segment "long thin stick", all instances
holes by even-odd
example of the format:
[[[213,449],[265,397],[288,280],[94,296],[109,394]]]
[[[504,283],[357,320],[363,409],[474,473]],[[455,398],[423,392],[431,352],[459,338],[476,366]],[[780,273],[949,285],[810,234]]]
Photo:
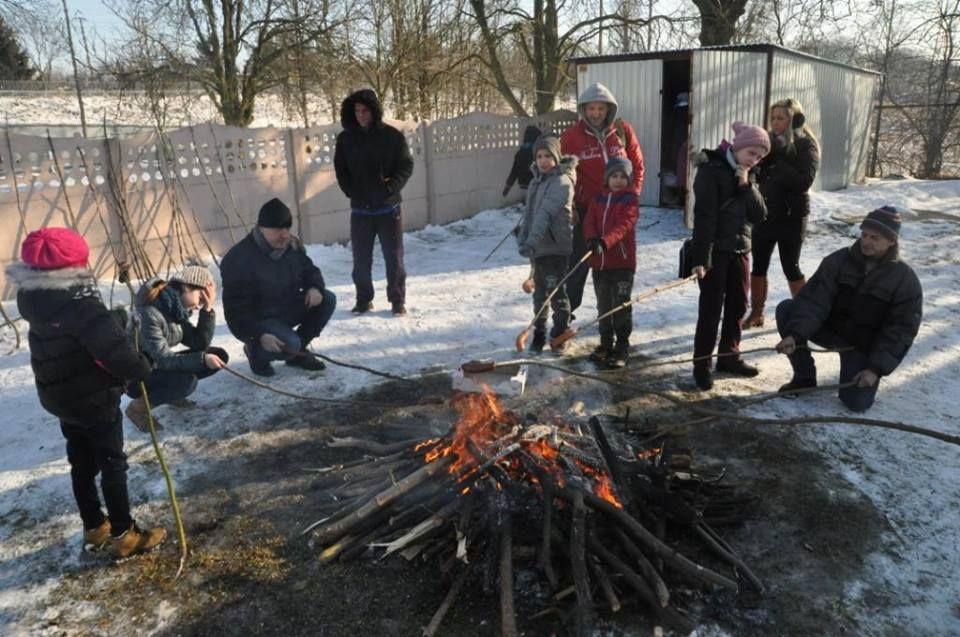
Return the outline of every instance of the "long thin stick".
[[[152,412],[152,408],[144,380],[140,381],[139,386],[146,410],[149,431],[152,445],[159,462],[165,481],[172,508],[180,546],[180,562],[175,578],[178,578],[184,569],[188,553],[188,548],[186,534],[175,490],[175,486],[164,456],[160,447],[156,432],[156,424]],[[139,326],[134,322],[134,340],[139,351]]]
[[[517,337],[515,344],[518,352],[523,352],[527,336],[547,307],[549,307],[553,297],[564,285],[568,278],[574,274],[582,264],[588,260],[593,254],[592,250],[588,250],[577,263],[572,267],[569,270],[549,294],[529,324]],[[553,347],[553,341],[551,341],[551,347]]]
[[[221,169],[221,173],[236,216],[241,222],[245,231],[249,230],[245,220],[239,211],[239,208],[233,194],[228,177],[228,173],[219,149],[219,143],[215,134],[212,123],[208,123],[209,131],[214,142],[214,152],[217,157]]]
[[[47,139],[54,165],[60,185],[60,189],[66,205],[70,224],[73,229],[79,231],[77,219],[68,196],[63,174],[52,138],[49,129],[47,129]]]
[[[364,405],[374,407],[394,407],[399,405],[394,405],[382,403],[376,403],[363,400],[335,399],[309,396],[280,389],[246,375],[226,365],[220,369],[257,386],[277,394],[297,399],[313,401],[330,404],[347,404]]]
[[[448,611],[459,595],[470,571],[470,566],[464,566],[460,571],[440,606],[435,613],[426,627],[423,632],[423,637],[434,637]]]
[[[231,240],[232,245],[236,243],[236,238],[233,231],[233,227],[227,211],[221,200],[211,179],[199,155],[199,148],[192,123],[189,128],[193,144],[195,157],[199,165],[199,169],[204,177],[214,199],[217,205],[223,214]],[[244,219],[240,218],[241,223],[245,227]]]
[[[652,288],[615,307],[609,311],[586,323],[578,328],[569,328],[561,334],[551,339],[550,347],[554,348],[569,340],[585,329],[596,324],[618,312],[630,307],[634,304],[652,297],[664,291],[678,287],[690,282],[697,280],[696,274],[691,276]]]
[[[516,224],[496,245],[487,255],[482,261],[481,263],[487,262],[500,247],[519,229],[522,218],[521,221]]]
[[[10,172],[12,179],[13,189],[15,193],[17,205],[17,209],[19,214],[22,226],[22,230],[25,235],[28,231],[26,217],[21,200],[17,175],[17,168],[9,132],[9,122],[4,130],[7,149],[8,151]]]
[[[501,613],[501,637],[515,637],[519,634],[517,629],[513,593],[513,566],[512,555],[513,551],[512,536],[512,523],[509,506],[506,506],[503,515],[503,521],[500,536],[499,574]]]

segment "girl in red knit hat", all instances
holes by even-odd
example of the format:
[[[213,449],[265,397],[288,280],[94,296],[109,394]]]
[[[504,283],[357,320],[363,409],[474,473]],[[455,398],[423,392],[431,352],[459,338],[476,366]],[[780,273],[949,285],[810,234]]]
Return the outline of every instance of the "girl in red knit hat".
[[[694,380],[701,390],[712,389],[711,360],[723,315],[717,370],[750,377],[758,375],[758,370],[741,359],[738,352],[741,338],[741,320],[746,310],[752,223],[762,222],[766,216],[765,204],[757,188],[753,169],[770,150],[770,137],[763,128],[734,121],[732,125],[735,134],[732,144],[724,140],[717,149],[701,151],[695,159],[697,170],[694,182],[694,228],[690,254],[692,265],[691,273],[697,275],[700,280],[699,308],[694,347]]]
[[[29,233],[22,246],[21,261],[6,268],[8,277],[18,286],[17,303],[21,315],[29,324],[28,335],[32,366],[41,405],[58,419],[65,439],[73,489],[84,528],[84,548],[94,550],[110,545],[116,558],[124,558],[156,548],[166,536],[164,528],[140,529],[132,519],[128,496],[120,398],[126,383],[144,381],[151,373],[151,361],[132,347],[121,321],[105,307],[88,266],[89,248],[81,235],[67,228],[45,228]],[[102,510],[96,480],[98,473],[107,515]]]

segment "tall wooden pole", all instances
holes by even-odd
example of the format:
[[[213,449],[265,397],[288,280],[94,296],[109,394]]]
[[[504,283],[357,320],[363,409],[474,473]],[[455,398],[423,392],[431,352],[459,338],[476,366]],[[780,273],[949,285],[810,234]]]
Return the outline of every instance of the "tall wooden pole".
[[[82,131],[84,138],[88,137],[87,130],[85,112],[79,75],[76,55],[72,36],[71,21],[67,4],[67,0],[62,0],[65,18],[67,39],[70,52],[79,107]]]

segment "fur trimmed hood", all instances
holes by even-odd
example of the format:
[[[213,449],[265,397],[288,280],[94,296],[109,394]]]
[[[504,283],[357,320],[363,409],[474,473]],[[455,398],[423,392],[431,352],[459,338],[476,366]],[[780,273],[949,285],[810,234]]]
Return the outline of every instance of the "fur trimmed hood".
[[[94,287],[94,279],[92,271],[86,267],[78,268],[67,268],[52,270],[43,270],[32,268],[22,262],[14,262],[5,268],[6,276],[21,290],[67,290],[78,287]]]

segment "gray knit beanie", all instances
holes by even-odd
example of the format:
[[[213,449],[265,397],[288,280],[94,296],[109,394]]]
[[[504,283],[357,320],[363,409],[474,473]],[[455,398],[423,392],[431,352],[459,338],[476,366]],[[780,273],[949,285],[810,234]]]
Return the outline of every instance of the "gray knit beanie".
[[[550,135],[546,135],[538,138],[534,144],[533,149],[534,159],[536,159],[537,150],[547,150],[552,156],[557,164],[559,164],[561,159],[561,145],[558,137]]]
[[[628,159],[621,157],[610,157],[606,165],[604,175],[604,183],[606,184],[612,174],[616,172],[623,172],[626,176],[628,180],[632,178],[633,172],[633,167],[631,163]]]
[[[183,269],[170,277],[169,283],[179,283],[198,288],[203,288],[213,282],[213,278],[209,270],[205,267],[198,265],[191,265],[183,267]]]

